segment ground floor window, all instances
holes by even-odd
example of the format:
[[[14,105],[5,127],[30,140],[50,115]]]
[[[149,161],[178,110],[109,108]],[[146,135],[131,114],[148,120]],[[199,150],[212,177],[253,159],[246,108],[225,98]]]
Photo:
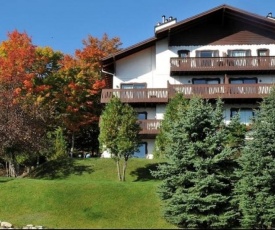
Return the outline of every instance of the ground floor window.
[[[231,108],[231,116],[232,118],[235,114],[239,113],[240,117],[240,122],[246,124],[251,123],[251,120],[254,116],[254,112],[252,108]]]
[[[145,158],[147,154],[147,142],[142,142],[139,148],[139,152],[135,152],[134,155],[134,157],[139,158]]]

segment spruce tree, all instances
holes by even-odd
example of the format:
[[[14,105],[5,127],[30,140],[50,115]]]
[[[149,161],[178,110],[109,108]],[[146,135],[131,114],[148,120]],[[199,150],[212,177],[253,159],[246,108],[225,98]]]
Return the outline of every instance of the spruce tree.
[[[171,141],[165,149],[168,160],[167,164],[163,164],[159,165],[157,170],[151,173],[156,177],[162,179],[158,192],[163,202],[164,216],[167,220],[179,227],[188,228],[224,228],[232,227],[237,218],[237,214],[231,205],[231,200],[234,183],[233,174],[235,165],[235,161],[233,156],[234,152],[226,142],[228,134],[223,121],[222,102],[218,100],[216,106],[212,106],[209,102],[199,98],[192,98],[189,102],[188,109],[177,111],[179,119],[173,122],[173,127],[168,134]]]
[[[235,193],[235,199],[239,204],[239,208],[242,215],[241,221],[242,227],[249,228],[275,228],[275,93],[274,88],[268,98],[264,98],[260,106],[260,110],[256,114],[252,128],[251,136],[253,140],[248,140],[239,160],[240,169],[238,170],[237,174],[239,181],[236,186]]]
[[[169,102],[166,107],[164,118],[161,123],[160,131],[156,138],[154,152],[154,157],[159,158],[165,158],[165,150],[166,146],[169,146],[169,138],[167,134],[173,129],[173,125],[172,127],[173,122],[179,119],[178,114],[176,111],[181,110],[185,110],[188,104],[188,103],[187,99],[185,99],[183,94],[181,93],[177,93]]]

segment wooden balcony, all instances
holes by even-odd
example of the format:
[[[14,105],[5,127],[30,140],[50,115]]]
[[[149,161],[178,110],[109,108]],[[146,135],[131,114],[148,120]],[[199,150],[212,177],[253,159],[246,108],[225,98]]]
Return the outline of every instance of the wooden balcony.
[[[141,130],[139,134],[157,134],[159,133],[160,123],[161,125],[161,120],[152,119],[148,119],[146,120],[139,120],[141,128]]]
[[[259,84],[196,84],[198,85],[190,84],[168,84],[167,88],[159,89],[161,88],[155,89],[103,89],[101,97],[101,103],[107,103],[114,95],[120,98],[122,102],[133,103],[139,103],[143,102],[150,103],[167,103],[169,99],[173,97],[177,92],[183,93],[187,99],[195,95],[199,96],[206,99],[225,98],[223,99],[235,98],[233,99],[244,98],[256,98],[254,99],[262,98],[268,95],[270,91],[274,84],[264,84]]]
[[[265,71],[271,71],[271,70],[275,71],[275,56],[267,56],[263,57],[223,57],[201,58],[197,57],[181,58],[170,58],[170,68],[171,72],[177,72],[208,71],[260,71],[258,70]]]
[[[112,97],[116,97],[120,98],[121,101],[125,103],[131,103],[150,102],[157,103],[161,102],[164,103],[168,102],[168,89],[166,88],[145,88],[143,89],[104,89],[102,90],[101,99],[101,103],[107,103]]]
[[[237,99],[240,98],[262,98],[268,95],[271,89],[274,85],[272,84],[207,84],[193,85],[171,85],[169,86],[174,89],[169,91],[172,93],[168,96],[173,96],[173,93],[179,92],[184,94],[187,99],[195,95],[201,96],[202,98],[209,99],[222,98],[226,99],[233,98]]]

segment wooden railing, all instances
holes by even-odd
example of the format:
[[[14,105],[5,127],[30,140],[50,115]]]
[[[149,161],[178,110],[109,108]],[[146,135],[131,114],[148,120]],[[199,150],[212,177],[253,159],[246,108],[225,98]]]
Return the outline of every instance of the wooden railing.
[[[145,88],[143,89],[103,89],[101,96],[101,103],[105,103],[109,101],[112,97],[118,97],[123,102],[135,103],[142,102],[152,102],[156,103],[161,102],[168,102],[168,89],[162,88]]]
[[[140,134],[157,134],[159,133],[160,123],[161,125],[161,120],[153,119],[149,119],[145,120],[139,120],[141,128]]]
[[[178,92],[183,93],[185,97],[189,98],[195,95],[198,95],[202,97],[207,99],[220,97],[221,98],[261,98],[267,96],[270,92],[270,91],[274,84],[201,84],[199,85],[169,85],[174,90],[170,90],[170,96]]]
[[[197,95],[207,99],[214,98],[262,98],[268,95],[271,89],[274,85],[272,84],[259,84],[200,84],[196,85],[192,84],[169,84],[168,88],[148,89],[102,89],[101,102],[106,104],[112,97],[116,96],[121,99],[122,102],[135,103],[139,103],[143,102],[150,103],[167,103],[169,99],[173,97],[177,92],[183,93],[187,98]]]
[[[223,57],[201,58],[197,57],[177,58],[171,58],[170,61],[171,66],[170,67],[171,72],[180,71],[182,72],[187,71],[227,71],[238,70],[236,71],[243,70],[275,70],[275,56],[266,56],[264,57]]]

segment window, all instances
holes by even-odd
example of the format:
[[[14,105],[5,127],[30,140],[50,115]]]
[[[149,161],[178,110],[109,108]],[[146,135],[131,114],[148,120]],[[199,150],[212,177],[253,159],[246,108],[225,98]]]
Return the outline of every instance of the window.
[[[257,60],[257,64],[260,66],[266,66],[270,64],[273,66],[274,64],[274,60],[272,57],[271,62],[272,63],[269,63],[269,59],[265,58],[268,56],[269,56],[269,50],[267,49],[258,49],[257,52],[258,58],[255,60]]]
[[[218,78],[197,78],[199,79],[194,78],[193,80],[192,78],[192,83],[196,85],[203,84],[207,84],[210,86],[202,87],[197,87],[193,88],[192,93],[197,94],[205,93],[210,94],[212,94],[221,93],[223,89],[224,88],[220,86],[216,86],[216,84],[220,84],[220,79]],[[213,84],[212,85],[212,86],[209,85]]]
[[[220,79],[218,78],[197,78],[199,79],[194,78],[193,80],[192,78],[192,83],[195,84],[220,84]]]
[[[202,50],[200,51],[196,51],[196,57],[208,58],[211,57],[218,57],[219,55],[219,51],[217,50]]]
[[[257,78],[230,78],[229,80],[230,84],[257,84]]]
[[[188,50],[179,50],[178,52],[178,56],[181,58],[185,58],[190,56],[190,51]]]
[[[235,57],[234,59],[230,60],[229,61],[228,65],[231,66],[246,66],[247,64],[247,60],[244,58],[240,58],[243,57],[251,56],[251,50],[228,50],[228,56],[231,57]]]
[[[145,158],[147,154],[147,142],[142,142],[139,148],[139,151],[134,153],[134,154],[133,156],[137,158]]]
[[[121,89],[141,89],[146,88],[146,83],[122,83],[121,85]]]
[[[251,56],[251,50],[228,50],[228,56],[231,57],[242,57]]]
[[[257,52],[257,54],[259,57],[264,56],[269,56],[269,50],[267,49],[258,49]]]
[[[217,51],[219,50],[203,50],[201,51],[196,51],[196,57],[198,57],[201,59],[197,59],[196,64],[197,67],[207,67],[205,68],[213,67],[214,61],[214,60],[210,58],[214,57],[218,57],[219,52]]]
[[[254,112],[252,108],[231,108],[231,113],[230,117],[232,118],[235,114],[239,113],[240,117],[240,122],[246,124],[251,123],[251,120],[254,116]]]
[[[137,117],[138,115],[137,119],[138,117],[138,120],[146,120],[147,118],[147,112],[138,112]]]

